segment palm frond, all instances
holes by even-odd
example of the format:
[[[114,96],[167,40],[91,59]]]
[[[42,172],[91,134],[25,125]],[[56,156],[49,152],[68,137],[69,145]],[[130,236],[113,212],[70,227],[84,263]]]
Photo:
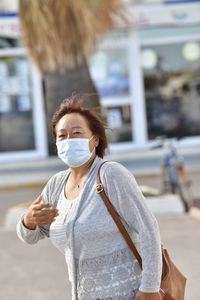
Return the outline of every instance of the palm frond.
[[[25,43],[27,46],[33,59],[41,72],[51,69],[52,70],[56,69],[63,70],[67,68],[73,68],[82,62],[83,58],[89,54],[94,49],[98,36],[113,28],[114,24],[113,16],[119,16],[124,17],[123,4],[122,0],[19,0],[19,14],[21,27],[23,34]]]

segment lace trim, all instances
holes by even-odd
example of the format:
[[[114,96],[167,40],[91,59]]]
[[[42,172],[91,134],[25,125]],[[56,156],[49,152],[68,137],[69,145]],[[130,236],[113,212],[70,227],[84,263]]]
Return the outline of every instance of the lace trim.
[[[124,296],[122,295],[114,297],[102,298],[98,298],[94,300],[134,300],[136,295],[138,291],[138,289],[134,289],[136,290],[131,291],[131,293],[128,293],[128,294]]]
[[[136,295],[138,291],[138,289],[131,291],[131,293],[128,293],[128,294],[124,296],[122,295],[114,297],[100,298],[96,298],[93,300],[134,300]],[[89,300],[87,299],[81,299],[84,300]]]
[[[135,261],[135,258],[129,248],[125,248],[114,252],[110,254],[89,259],[80,261],[77,260],[80,275],[90,272],[90,271],[93,272],[97,270],[99,271],[102,270],[105,266],[108,268],[114,267],[130,261]]]
[[[138,288],[141,280],[141,270],[137,262],[133,256],[129,249],[126,248],[108,255],[82,261],[79,265],[81,269],[79,269],[77,291],[78,289],[78,299],[82,300],[95,299],[121,299],[131,299],[130,294],[133,290]],[[129,298],[124,298],[127,296]]]

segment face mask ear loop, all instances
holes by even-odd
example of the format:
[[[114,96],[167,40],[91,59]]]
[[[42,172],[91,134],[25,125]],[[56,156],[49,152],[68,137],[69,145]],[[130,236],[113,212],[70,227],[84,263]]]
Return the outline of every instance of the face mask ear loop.
[[[94,147],[91,153],[93,154],[93,153],[96,148],[94,144]],[[90,141],[94,136],[94,135],[89,139],[89,143]]]

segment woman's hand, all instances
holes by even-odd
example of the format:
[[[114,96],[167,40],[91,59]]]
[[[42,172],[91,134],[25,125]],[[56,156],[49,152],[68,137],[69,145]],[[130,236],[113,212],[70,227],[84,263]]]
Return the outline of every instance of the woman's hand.
[[[41,194],[31,205],[28,210],[24,217],[23,222],[24,225],[29,229],[33,230],[37,227],[35,226],[40,226],[52,223],[55,219],[56,216],[58,216],[58,210],[56,209],[51,208],[52,205],[48,203],[46,204],[41,203],[42,199],[42,198]]]
[[[139,291],[138,291],[136,295],[136,296],[135,300],[162,300],[162,298],[159,292],[153,293],[146,293]]]

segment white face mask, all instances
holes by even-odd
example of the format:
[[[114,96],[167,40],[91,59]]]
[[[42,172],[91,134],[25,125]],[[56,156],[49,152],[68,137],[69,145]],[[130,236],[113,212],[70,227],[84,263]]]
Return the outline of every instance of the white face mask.
[[[86,138],[77,138],[67,139],[60,141],[56,143],[57,147],[58,153],[59,158],[70,167],[78,167],[82,165],[88,161],[91,157],[95,147],[94,148],[92,152],[90,152],[89,146],[89,142],[93,137],[93,135],[90,139]]]

